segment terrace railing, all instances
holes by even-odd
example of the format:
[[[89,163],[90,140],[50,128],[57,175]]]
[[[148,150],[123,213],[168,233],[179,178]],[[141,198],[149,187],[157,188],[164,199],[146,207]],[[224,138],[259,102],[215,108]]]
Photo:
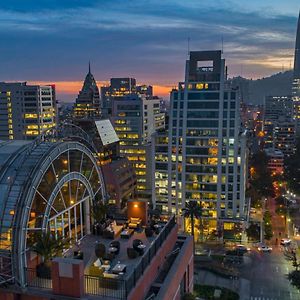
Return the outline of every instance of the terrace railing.
[[[141,260],[130,275],[126,280],[126,295],[128,296],[131,291],[134,287],[145,271],[150,264],[152,260],[155,256],[166,239],[174,227],[176,223],[175,218],[175,216],[172,216],[170,220],[168,222],[163,228],[154,241],[152,242],[150,246],[145,252],[141,258]]]
[[[37,273],[36,269],[32,269],[28,268],[26,270],[26,278],[27,286],[30,287],[38,288],[43,289],[52,289],[52,282],[51,273],[46,274],[46,273],[39,275]]]

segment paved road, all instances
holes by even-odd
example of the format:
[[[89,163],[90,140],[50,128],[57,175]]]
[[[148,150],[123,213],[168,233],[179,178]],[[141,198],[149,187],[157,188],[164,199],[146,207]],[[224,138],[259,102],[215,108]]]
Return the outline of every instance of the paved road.
[[[249,281],[250,287],[250,296],[241,297],[242,299],[259,300],[300,300],[300,292],[290,284],[287,278],[287,275],[293,268],[290,262],[286,260],[283,254],[283,248],[279,246],[273,248],[273,253],[260,253],[254,250],[250,255],[251,263],[241,268],[241,277]]]

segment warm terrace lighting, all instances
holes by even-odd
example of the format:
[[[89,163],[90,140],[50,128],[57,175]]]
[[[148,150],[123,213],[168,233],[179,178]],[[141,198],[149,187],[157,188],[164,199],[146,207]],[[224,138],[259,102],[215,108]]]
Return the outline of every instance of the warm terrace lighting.
[[[63,163],[66,164],[68,163],[68,160],[63,160]]]
[[[133,207],[138,208],[138,205],[136,204],[133,205],[135,206]]]
[[[33,219],[36,215],[36,213],[35,212],[31,212],[30,215]]]

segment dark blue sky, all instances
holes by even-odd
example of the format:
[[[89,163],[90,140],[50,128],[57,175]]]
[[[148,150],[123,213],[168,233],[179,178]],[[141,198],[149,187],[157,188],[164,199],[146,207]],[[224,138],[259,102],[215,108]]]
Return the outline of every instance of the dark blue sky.
[[[241,75],[256,78],[280,71],[283,67],[287,70],[293,63],[293,51],[298,13],[300,6],[299,0],[259,0],[243,1],[165,0],[51,0],[2,0],[0,8],[0,30],[1,34],[0,53],[0,80],[17,80],[65,82],[66,88],[58,91],[64,97],[65,93],[75,94],[79,86],[69,83],[69,89],[76,89],[68,92],[68,82],[78,82],[86,75],[88,59],[92,61],[92,70],[97,80],[106,82],[110,77],[125,76],[134,76],[140,82],[169,87],[183,79],[184,66],[187,50],[187,38],[191,39],[190,50],[201,50],[220,49],[222,35],[224,40],[224,52],[230,75]]]

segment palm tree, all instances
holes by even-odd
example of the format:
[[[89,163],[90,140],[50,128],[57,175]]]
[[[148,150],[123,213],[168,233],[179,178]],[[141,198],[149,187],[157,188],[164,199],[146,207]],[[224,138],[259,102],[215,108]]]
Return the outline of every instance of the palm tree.
[[[105,220],[108,209],[108,205],[102,202],[103,201],[98,201],[93,204],[91,211],[93,217],[96,222],[97,223],[101,223]]]
[[[56,237],[51,231],[40,233],[36,233],[35,235],[29,242],[31,245],[30,249],[40,255],[41,259],[41,263],[38,265],[36,267],[37,276],[43,278],[47,278],[47,279],[51,278],[51,271],[50,267],[49,262],[53,257],[61,255],[65,245],[70,239],[64,239],[60,236]]]
[[[41,233],[37,233],[34,238],[35,242],[32,242],[31,250],[35,252],[39,255],[40,255],[42,260],[42,264],[47,264],[50,260],[53,257],[61,255],[62,252],[66,243],[67,243],[67,239],[64,239],[60,237],[56,237],[51,231]]]
[[[200,232],[201,242],[202,240],[203,235],[202,216],[203,207],[202,209],[202,205],[201,201],[200,204],[196,201],[190,201],[186,203],[186,207],[183,210],[183,216],[186,218],[190,218],[191,220],[191,227],[193,238],[194,236],[194,230],[195,224],[194,226],[195,220],[195,218],[200,220]]]

